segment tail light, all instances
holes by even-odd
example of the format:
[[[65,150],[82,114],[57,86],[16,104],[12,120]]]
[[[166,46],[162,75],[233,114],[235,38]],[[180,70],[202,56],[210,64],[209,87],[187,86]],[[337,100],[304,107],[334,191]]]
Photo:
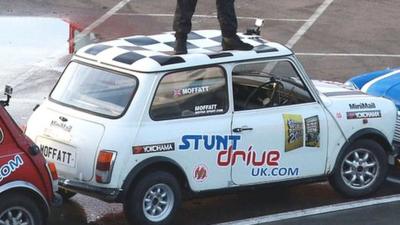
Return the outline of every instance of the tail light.
[[[48,171],[52,179],[52,183],[53,191],[54,193],[58,191],[58,181],[59,177],[57,171],[55,163],[51,162],[47,162],[46,166],[47,166]]]
[[[97,159],[96,170],[96,182],[105,184],[110,183],[111,179],[112,173],[113,168],[117,153],[115,151],[101,150],[99,154]]]
[[[59,179],[55,163],[49,162],[48,161],[48,166],[51,176],[53,180],[57,180]]]

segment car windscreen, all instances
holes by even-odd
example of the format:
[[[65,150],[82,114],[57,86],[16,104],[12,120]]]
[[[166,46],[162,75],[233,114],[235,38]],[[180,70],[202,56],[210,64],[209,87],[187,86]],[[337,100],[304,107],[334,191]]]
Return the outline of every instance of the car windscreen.
[[[136,90],[138,83],[137,79],[133,76],[124,75],[104,70],[81,64],[72,61],[68,66],[51,94],[50,98],[62,104],[108,117],[119,117],[125,112]]]

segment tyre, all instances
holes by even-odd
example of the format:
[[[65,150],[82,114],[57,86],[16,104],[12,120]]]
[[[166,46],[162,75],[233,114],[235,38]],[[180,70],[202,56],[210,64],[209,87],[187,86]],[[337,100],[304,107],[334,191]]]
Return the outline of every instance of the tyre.
[[[337,191],[345,196],[355,198],[369,195],[375,192],[385,180],[388,169],[388,160],[386,152],[381,145],[374,141],[365,139],[357,141],[349,146],[343,153],[341,153],[337,161],[334,171],[329,178],[330,183]]]
[[[63,199],[63,201],[68,201],[68,200],[76,195],[76,193],[62,188],[61,188],[57,191],[58,195],[59,193]]]
[[[0,199],[0,224],[20,224],[39,225],[43,225],[45,221],[44,214],[41,210],[37,202],[32,198],[27,195],[19,193],[10,193],[3,195]]]
[[[127,200],[124,204],[124,211],[129,224],[136,225],[163,225],[170,224],[175,214],[181,203],[181,190],[177,179],[170,173],[162,171],[157,171],[146,174],[137,182],[135,186],[130,189]]]

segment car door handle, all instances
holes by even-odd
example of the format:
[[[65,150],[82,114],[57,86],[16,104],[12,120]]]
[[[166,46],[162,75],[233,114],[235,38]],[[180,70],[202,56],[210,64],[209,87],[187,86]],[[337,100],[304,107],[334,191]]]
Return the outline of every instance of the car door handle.
[[[238,133],[243,132],[241,131],[246,131],[253,130],[253,128],[246,127],[242,127],[240,128],[235,128],[234,127],[233,132]]]

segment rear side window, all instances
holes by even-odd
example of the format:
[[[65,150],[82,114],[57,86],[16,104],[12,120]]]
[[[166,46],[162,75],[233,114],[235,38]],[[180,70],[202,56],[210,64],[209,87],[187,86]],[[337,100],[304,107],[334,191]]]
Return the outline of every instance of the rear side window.
[[[150,115],[153,120],[163,120],[183,118],[219,114],[225,113],[228,108],[228,96],[226,76],[224,70],[219,67],[214,67],[210,68],[205,68],[173,73],[168,74],[162,78],[156,91],[150,110]]]

